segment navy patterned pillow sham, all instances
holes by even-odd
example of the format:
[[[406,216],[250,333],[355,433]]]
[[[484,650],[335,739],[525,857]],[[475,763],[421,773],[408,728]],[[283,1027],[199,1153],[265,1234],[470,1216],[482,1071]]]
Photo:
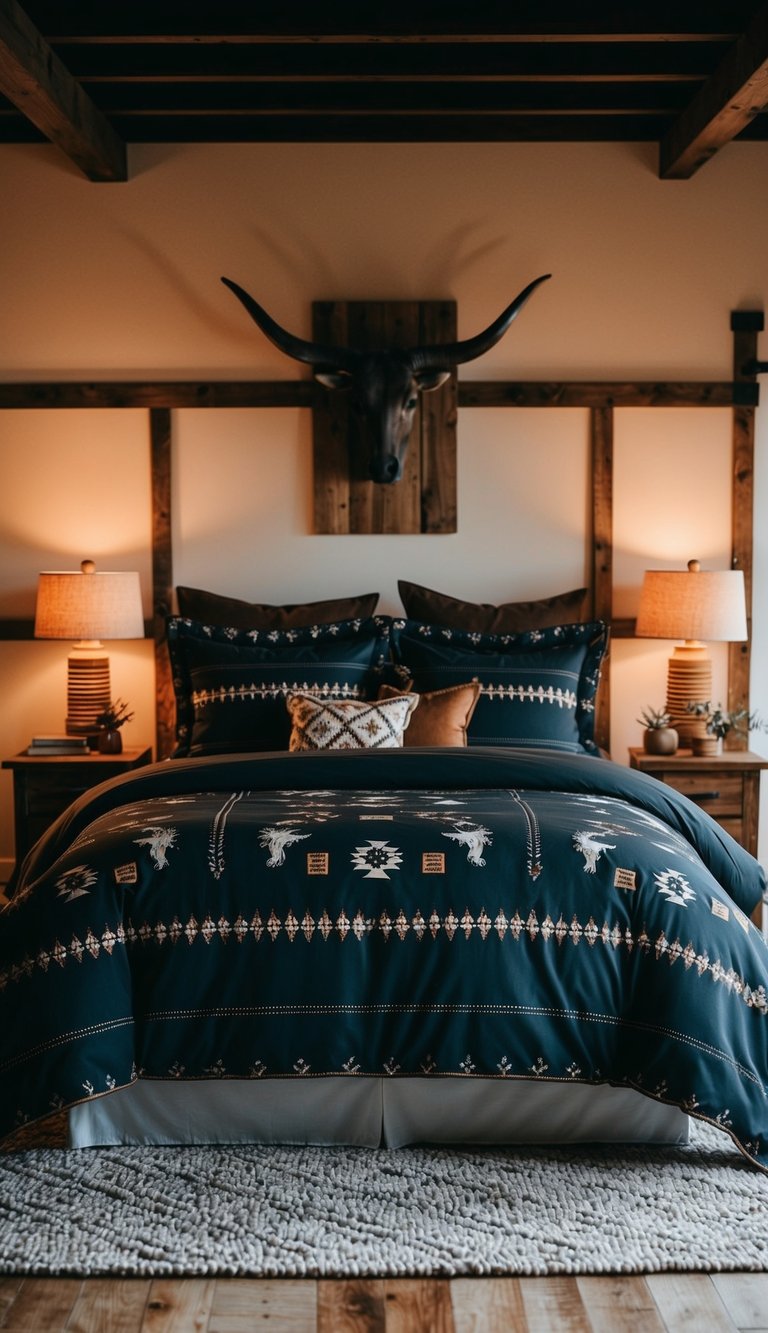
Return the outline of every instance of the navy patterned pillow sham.
[[[383,677],[383,669],[390,656],[390,619],[383,617],[334,622],[293,630],[247,630],[207,625],[186,618],[170,617],[167,622],[167,634],[176,702],[176,757],[288,749],[291,724],[285,701],[289,692],[315,692],[321,699],[374,698]]]
[[[506,745],[553,749],[571,753],[599,753],[594,738],[594,705],[602,658],[607,647],[608,629],[601,621],[556,626],[514,634],[483,634],[452,629],[411,620],[393,621],[393,646],[396,663],[411,677],[416,692],[432,691],[474,679],[480,680],[480,695],[468,728],[468,745]]]

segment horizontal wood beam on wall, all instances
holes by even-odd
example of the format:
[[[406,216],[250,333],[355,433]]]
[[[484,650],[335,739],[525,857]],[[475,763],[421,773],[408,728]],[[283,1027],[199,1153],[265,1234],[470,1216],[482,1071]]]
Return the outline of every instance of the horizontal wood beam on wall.
[[[754,387],[726,381],[658,382],[554,382],[537,381],[516,383],[501,381],[467,382],[459,381],[458,407],[585,407],[589,408],[624,407],[728,407],[741,400],[742,393]]]
[[[298,381],[109,381],[0,384],[0,408],[173,408],[312,407],[316,388],[312,380]]]
[[[308,379],[297,381],[117,381],[0,383],[0,409],[129,408],[311,408],[323,390]],[[756,406],[759,401],[759,385],[749,382],[711,381],[642,382],[458,381],[458,406],[467,408],[532,407],[713,407]]]
[[[26,641],[35,639],[34,630],[35,621],[33,617],[23,617],[15,618],[0,618],[0,641]],[[144,638],[152,639],[154,631],[154,620],[146,620],[144,624]]]

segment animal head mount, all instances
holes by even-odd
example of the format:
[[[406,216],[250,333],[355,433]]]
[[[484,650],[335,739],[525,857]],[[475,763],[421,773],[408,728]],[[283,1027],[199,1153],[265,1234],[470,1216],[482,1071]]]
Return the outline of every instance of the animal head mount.
[[[474,337],[453,343],[364,351],[344,346],[326,345],[302,339],[285,330],[238,284],[223,276],[222,281],[238,298],[263,333],[284,353],[313,367],[315,379],[326,387],[350,390],[354,408],[367,424],[370,443],[369,473],[373,482],[390,484],[401,479],[403,462],[420,393],[436,389],[445,382],[454,367],[480,357],[499,341],[537,286],[552,275],[544,274],[528,284],[488,328]]]

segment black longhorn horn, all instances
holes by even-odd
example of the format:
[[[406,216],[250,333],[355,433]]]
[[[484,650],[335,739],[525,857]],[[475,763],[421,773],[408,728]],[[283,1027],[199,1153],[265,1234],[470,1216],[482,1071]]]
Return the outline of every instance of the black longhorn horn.
[[[277,324],[260,304],[236,283],[223,276],[220,280],[237,296],[254,321],[271,341],[282,351],[293,358],[310,365],[352,371],[357,361],[357,354],[351,349],[344,347],[320,344],[300,338],[290,333]]]
[[[514,300],[486,330],[472,338],[454,343],[413,348],[410,353],[410,362],[414,372],[429,370],[446,370],[475,359],[489,350],[498,342],[537,286],[549,278],[552,274],[545,274],[530,282]]]

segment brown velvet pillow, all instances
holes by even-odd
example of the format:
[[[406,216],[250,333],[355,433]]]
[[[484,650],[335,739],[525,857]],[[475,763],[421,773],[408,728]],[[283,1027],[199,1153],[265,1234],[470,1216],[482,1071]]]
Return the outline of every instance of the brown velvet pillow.
[[[584,619],[587,588],[581,588],[543,599],[494,605],[471,603],[448,596],[411,582],[398,580],[398,589],[408,618],[444,627],[480,633],[517,633],[556,625],[580,622]]]
[[[411,715],[404,739],[404,746],[467,746],[467,728],[479,697],[480,685],[477,680],[430,692],[420,693],[418,706]],[[392,686],[381,685],[378,692],[378,699],[386,699],[396,697],[403,692]]]
[[[179,586],[176,590],[180,616],[207,624],[227,626],[237,629],[278,630],[292,629],[336,621],[366,619],[373,615],[379,598],[379,593],[299,604],[282,605],[256,604],[194,588]]]

